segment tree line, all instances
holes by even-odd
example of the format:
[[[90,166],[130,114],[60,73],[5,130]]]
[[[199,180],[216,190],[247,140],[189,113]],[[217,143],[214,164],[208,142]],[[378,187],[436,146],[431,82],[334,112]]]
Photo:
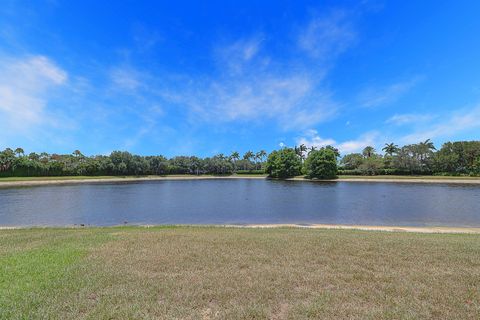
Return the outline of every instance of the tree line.
[[[393,143],[388,143],[382,148],[383,154],[378,153],[372,146],[365,147],[361,153],[351,153],[346,155],[340,160],[339,167],[339,174],[375,175],[380,174],[410,175],[414,174],[431,175],[465,175],[476,176],[480,175],[480,141],[464,141],[446,142],[438,151],[431,140],[428,139],[424,141],[416,144],[410,144],[400,147]]]
[[[194,156],[176,156],[169,159],[163,156],[145,156],[135,155],[125,151],[115,151],[108,155],[85,156],[77,149],[71,154],[25,153],[22,148],[12,149],[8,148],[0,152],[0,176],[21,176],[120,175],[215,174],[223,175],[235,173],[267,173],[270,177],[284,178],[302,175],[312,178],[332,178],[338,175],[412,175],[416,174],[429,175],[461,175],[480,176],[480,141],[465,141],[445,142],[438,151],[429,139],[420,143],[401,146],[391,143],[386,144],[379,153],[373,146],[366,146],[361,153],[351,153],[340,157],[339,151],[330,145],[319,149],[302,145],[273,151],[269,154],[263,150],[256,152],[249,151],[242,155],[235,151],[229,155],[219,154],[211,157],[201,158]]]
[[[242,156],[236,151],[229,155],[219,154],[212,157],[201,158],[194,156],[176,156],[169,159],[161,155],[155,156],[145,156],[135,155],[125,151],[114,151],[109,155],[84,156],[78,149],[71,154],[50,154],[43,152],[39,154],[34,152],[27,155],[22,148],[12,149],[8,148],[0,152],[0,177],[17,176],[72,176],[89,175],[93,176],[108,175],[157,175],[180,174],[215,174],[219,175],[237,173],[263,173],[264,162],[267,154],[263,149],[257,152],[248,151]]]

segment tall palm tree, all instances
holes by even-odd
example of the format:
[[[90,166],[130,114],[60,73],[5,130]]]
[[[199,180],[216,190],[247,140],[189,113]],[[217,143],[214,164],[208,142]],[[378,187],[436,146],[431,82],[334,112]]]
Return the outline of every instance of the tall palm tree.
[[[302,143],[299,147],[295,146],[295,152],[301,159],[302,161],[302,163],[305,158],[305,154],[304,153],[308,150],[306,146],[303,144]]]
[[[230,156],[230,158],[233,160],[234,168],[235,173],[237,169],[236,164],[237,162],[240,158],[240,156],[238,152],[237,151],[233,151]]]
[[[263,162],[267,155],[267,152],[265,150],[261,150],[257,153],[260,155],[260,160]]]
[[[392,143],[387,144],[386,142],[385,146],[382,149],[385,153],[391,156],[399,151],[398,145],[397,145],[392,142]]]
[[[253,157],[254,157],[254,153],[252,151],[248,151],[244,154],[243,159],[247,161],[245,162],[250,162]],[[247,163],[245,163],[245,168],[244,166],[245,171],[247,169],[246,167]]]
[[[436,149],[433,143],[430,139],[428,139],[418,144],[420,156],[420,161],[424,162],[427,157],[427,155],[431,153],[433,150],[437,150]]]
[[[362,153],[364,157],[369,158],[375,153],[375,149],[371,146],[368,146],[363,149]]]
[[[426,141],[419,143],[424,146],[426,146],[424,147],[430,151],[432,150],[436,150],[436,149],[433,142],[429,139],[425,140]]]
[[[262,164],[264,161],[264,160],[267,156],[267,152],[265,150],[261,150],[256,154],[259,156],[260,164],[260,170],[262,165]]]
[[[72,153],[75,157],[79,157],[83,155],[82,154],[80,150],[76,150]]]
[[[24,153],[24,150],[22,148],[18,147],[19,148],[16,148],[14,152],[19,156],[22,155],[23,157]]]

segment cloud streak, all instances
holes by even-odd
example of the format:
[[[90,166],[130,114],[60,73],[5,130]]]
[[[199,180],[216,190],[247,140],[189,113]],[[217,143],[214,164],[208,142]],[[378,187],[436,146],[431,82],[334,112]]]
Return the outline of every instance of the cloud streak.
[[[417,76],[409,80],[395,83],[388,85],[389,86],[371,87],[366,88],[359,94],[358,99],[361,106],[365,108],[374,108],[394,103],[416,86],[420,82],[422,78]]]
[[[426,122],[433,119],[435,116],[428,114],[418,114],[411,113],[407,114],[396,114],[389,118],[384,122],[387,124],[391,124],[398,125],[398,126],[411,124],[415,123],[419,123]]]
[[[480,129],[480,104],[474,107],[469,109],[458,110],[442,117],[437,121],[428,125],[427,128],[418,130],[411,133],[400,138],[401,143],[416,143],[427,139],[442,138],[448,139],[463,132],[467,132],[474,129]],[[478,138],[478,134],[477,136],[473,138]]]
[[[185,85],[172,84],[162,90],[162,98],[187,108],[192,119],[218,123],[237,122],[252,122],[256,123],[273,122],[285,130],[302,130],[332,118],[340,106],[332,97],[332,93],[325,88],[324,81],[336,57],[350,46],[354,38],[354,32],[347,13],[333,10],[329,15],[314,18],[303,28],[299,30],[295,41],[290,47],[296,48],[280,61],[269,56],[268,43],[261,34],[247,38],[239,39],[214,50],[214,58],[216,62],[216,71],[213,75],[185,76]]]

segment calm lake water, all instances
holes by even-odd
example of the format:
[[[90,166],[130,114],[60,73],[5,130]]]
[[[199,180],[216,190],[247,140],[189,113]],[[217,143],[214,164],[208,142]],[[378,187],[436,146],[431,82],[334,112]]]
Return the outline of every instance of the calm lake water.
[[[470,185],[436,184],[338,182],[307,182],[236,179],[196,180],[92,184],[14,188],[0,189],[0,226],[62,226],[78,224],[92,225],[145,224],[238,224],[283,223],[311,224],[315,223],[340,224],[423,226],[480,226],[480,186]]]

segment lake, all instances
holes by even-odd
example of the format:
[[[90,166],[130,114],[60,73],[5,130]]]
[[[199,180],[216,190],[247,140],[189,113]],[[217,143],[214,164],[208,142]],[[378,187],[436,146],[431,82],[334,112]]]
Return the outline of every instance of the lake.
[[[269,223],[384,225],[413,226],[437,226],[480,227],[480,186],[472,185],[400,183],[279,181],[258,179],[220,179],[212,180],[153,181],[149,182],[86,184],[12,188],[0,189],[0,226],[66,226],[78,224],[101,226],[128,224],[271,224]]]

